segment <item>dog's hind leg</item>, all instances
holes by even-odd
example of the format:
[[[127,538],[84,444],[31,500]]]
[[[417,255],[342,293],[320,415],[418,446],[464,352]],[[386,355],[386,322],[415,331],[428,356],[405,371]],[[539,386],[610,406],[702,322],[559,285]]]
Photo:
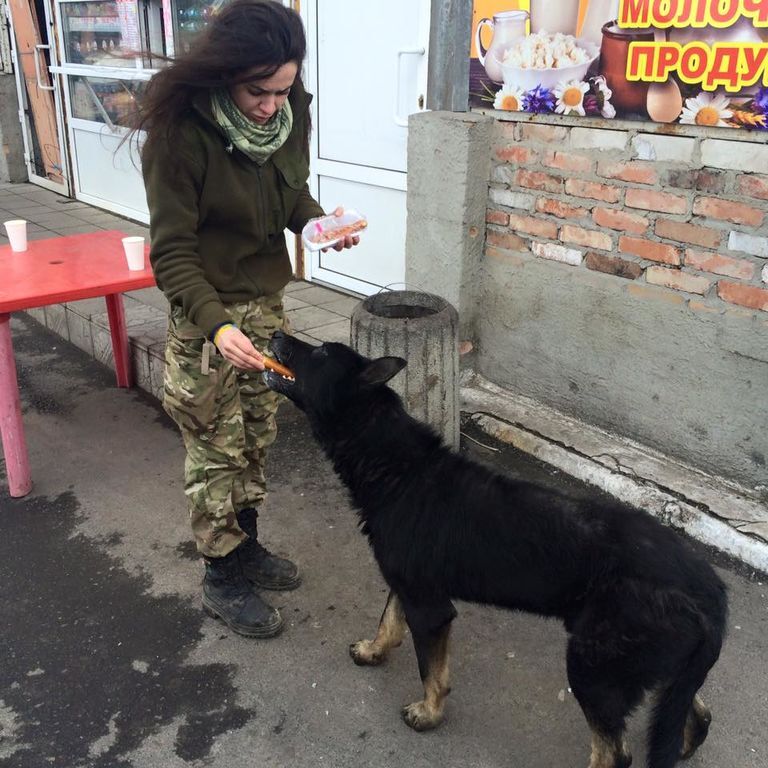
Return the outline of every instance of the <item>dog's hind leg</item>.
[[[589,768],[630,768],[632,757],[625,738],[626,718],[640,701],[643,694],[643,687],[628,682],[617,675],[616,657],[607,660],[602,664],[596,660],[594,652],[580,643],[578,638],[572,637],[568,644],[567,657],[568,678],[573,692],[583,711],[592,732],[592,748]]]
[[[400,645],[404,635],[406,625],[404,613],[399,599],[395,593],[390,591],[385,608],[381,617],[375,640],[362,640],[350,645],[349,652],[355,664],[362,666],[378,666],[385,660],[389,650]]]
[[[408,605],[405,610],[406,616],[412,635],[421,678],[424,688],[424,699],[405,706],[402,711],[402,717],[406,724],[418,732],[438,727],[443,718],[445,699],[450,692],[449,679],[449,638],[451,623],[456,613],[449,600],[444,604],[431,606],[426,610]]]
[[[592,731],[592,748],[589,768],[629,768],[632,762],[632,757],[630,753],[623,733],[619,736],[607,736],[591,725]]]
[[[696,695],[692,706],[688,714],[685,726],[683,747],[681,753],[681,759],[689,759],[696,751],[706,739],[711,722],[712,716],[710,711],[698,695]]]

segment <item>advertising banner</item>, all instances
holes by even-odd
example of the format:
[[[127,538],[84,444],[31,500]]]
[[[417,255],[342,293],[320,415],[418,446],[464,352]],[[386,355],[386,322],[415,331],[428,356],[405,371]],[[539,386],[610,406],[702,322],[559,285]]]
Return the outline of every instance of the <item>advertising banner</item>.
[[[768,130],[768,0],[517,0],[474,0],[470,71],[470,104],[503,110],[713,126],[734,129]]]

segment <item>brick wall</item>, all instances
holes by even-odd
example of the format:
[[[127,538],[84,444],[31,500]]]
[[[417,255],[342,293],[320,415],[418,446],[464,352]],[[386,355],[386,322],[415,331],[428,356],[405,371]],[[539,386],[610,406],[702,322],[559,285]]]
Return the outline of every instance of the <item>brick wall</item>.
[[[635,284],[632,294],[661,291],[685,301],[693,311],[737,306],[756,313],[768,311],[768,144],[710,137],[677,136],[622,130],[500,121],[495,126],[492,175],[487,214],[486,257],[504,259],[527,252],[533,258],[557,261],[566,268],[598,271]]]
[[[448,298],[459,309],[463,339],[473,342],[464,364],[493,385],[654,449],[666,456],[743,486],[746,494],[765,501],[768,463],[768,313],[766,309],[768,250],[768,133],[730,135],[726,130],[545,117],[489,112],[426,112],[410,117],[408,152],[408,228],[406,259],[408,283]]]

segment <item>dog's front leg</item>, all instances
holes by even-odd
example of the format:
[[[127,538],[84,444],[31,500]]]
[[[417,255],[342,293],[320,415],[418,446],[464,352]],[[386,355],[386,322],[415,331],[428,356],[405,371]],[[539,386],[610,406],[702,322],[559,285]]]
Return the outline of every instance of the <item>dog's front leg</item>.
[[[405,706],[402,711],[402,716],[406,724],[418,732],[436,728],[443,719],[445,700],[450,691],[449,680],[449,638],[451,623],[456,614],[451,602],[437,606],[431,606],[426,610],[409,606],[405,608],[406,618],[412,634],[421,678],[424,688],[424,699]]]
[[[394,592],[390,591],[385,608],[381,617],[375,640],[362,640],[350,645],[349,650],[351,656],[355,663],[361,666],[378,666],[385,660],[389,650],[401,644],[405,630],[405,618],[400,600]]]

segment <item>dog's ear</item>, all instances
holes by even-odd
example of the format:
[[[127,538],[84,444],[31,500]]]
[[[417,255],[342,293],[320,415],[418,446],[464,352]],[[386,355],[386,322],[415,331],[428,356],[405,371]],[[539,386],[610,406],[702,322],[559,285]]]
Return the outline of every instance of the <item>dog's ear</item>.
[[[364,385],[372,385],[383,384],[387,382],[403,369],[406,365],[406,360],[398,357],[387,356],[376,359],[368,363],[368,364],[359,375],[360,382]]]

